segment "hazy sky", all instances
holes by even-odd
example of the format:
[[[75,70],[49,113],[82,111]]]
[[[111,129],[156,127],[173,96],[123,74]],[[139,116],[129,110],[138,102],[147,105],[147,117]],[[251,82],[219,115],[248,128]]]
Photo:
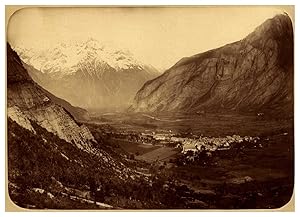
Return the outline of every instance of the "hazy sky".
[[[129,50],[145,62],[151,64],[156,67],[167,68],[174,64],[183,57],[189,56],[233,42],[241,39],[251,32],[268,18],[272,18],[276,14],[286,11],[278,6],[234,7],[215,6],[217,7],[177,8],[179,7],[169,8],[28,8],[17,11],[10,19],[7,32],[8,40],[13,46],[20,45],[28,48],[32,47],[34,48],[47,47],[59,42],[74,40],[82,40],[92,37],[100,41],[110,41]]]

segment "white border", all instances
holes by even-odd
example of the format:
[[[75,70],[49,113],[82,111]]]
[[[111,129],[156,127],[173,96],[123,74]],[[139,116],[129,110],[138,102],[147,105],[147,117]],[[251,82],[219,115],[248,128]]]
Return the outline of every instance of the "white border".
[[[295,5],[295,44],[295,125],[295,148],[296,152],[295,161],[295,168],[298,168],[298,162],[297,157],[298,155],[297,148],[299,141],[299,118],[296,112],[299,107],[299,90],[298,86],[300,77],[296,74],[299,73],[298,67],[299,57],[298,53],[299,49],[299,44],[297,40],[298,33],[298,23],[297,10],[299,1],[293,0],[251,0],[253,1],[245,0],[244,1],[238,0],[204,0],[200,1],[186,0],[153,0],[149,1],[143,0],[119,0],[103,1],[91,0],[77,1],[55,0],[46,0],[42,1],[34,0],[29,0],[25,1],[19,0],[5,0],[0,2],[1,8],[1,23],[3,24],[1,29],[0,40],[2,44],[0,53],[1,57],[0,59],[2,68],[1,73],[1,96],[0,94],[2,115],[3,119],[0,123],[0,131],[2,134],[1,154],[3,159],[2,163],[3,175],[0,182],[2,187],[0,188],[2,197],[0,202],[1,212],[4,212],[5,208],[5,181],[4,177],[5,171],[4,163],[5,155],[5,89],[5,29],[3,28],[5,25],[5,5],[86,5]],[[59,213],[48,212],[42,214],[49,215],[79,216],[86,215],[97,216],[101,215],[114,216],[118,215],[127,216],[149,216],[153,217],[153,215],[168,216],[170,215],[175,216],[189,215],[190,216],[201,216],[199,215],[212,216],[218,215],[227,216],[241,216],[239,215],[247,216],[260,215],[264,216],[289,215],[296,215],[298,204],[296,199],[296,213],[276,213],[272,212],[264,213],[255,213],[245,212],[241,213],[235,212],[217,212],[219,213],[211,212],[204,213],[194,212],[173,212],[169,213],[163,212],[159,213],[147,212],[112,212],[106,213],[94,212],[84,213],[80,212],[74,213],[69,212]],[[295,195],[300,195],[297,187],[298,175],[295,169]],[[40,216],[42,212],[19,213],[27,216]],[[20,215],[17,213],[0,213],[1,217],[5,215],[11,216]]]

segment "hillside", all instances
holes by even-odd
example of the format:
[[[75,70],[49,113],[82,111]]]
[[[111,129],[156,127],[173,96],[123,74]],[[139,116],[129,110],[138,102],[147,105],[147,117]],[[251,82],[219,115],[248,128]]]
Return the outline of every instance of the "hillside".
[[[266,21],[245,38],[239,41],[202,53],[189,57],[183,58],[159,77],[147,82],[138,92],[135,97],[131,110],[138,112],[185,112],[190,113],[201,112],[258,112],[275,113],[280,114],[285,113],[291,116],[293,109],[293,74],[294,70],[293,39],[293,27],[290,19],[287,15],[282,14]]]
[[[13,201],[22,207],[33,208],[56,207],[88,207],[81,205],[82,199],[75,199],[75,202],[69,199],[71,194],[77,196],[73,191],[93,191],[88,187],[91,178],[95,182],[99,181],[100,174],[102,179],[106,177],[119,182],[135,173],[123,164],[121,155],[114,155],[114,158],[102,148],[103,145],[101,140],[96,140],[90,131],[85,125],[78,123],[70,113],[65,108],[58,104],[53,100],[59,100],[52,95],[53,101],[43,89],[32,80],[24,68],[20,59],[16,53],[12,50],[9,44],[7,44],[7,108],[8,124],[7,128],[8,136],[8,167],[9,193]],[[105,205],[93,206],[93,198],[89,196],[92,204],[90,208],[107,208]],[[56,186],[60,186],[58,190]]]

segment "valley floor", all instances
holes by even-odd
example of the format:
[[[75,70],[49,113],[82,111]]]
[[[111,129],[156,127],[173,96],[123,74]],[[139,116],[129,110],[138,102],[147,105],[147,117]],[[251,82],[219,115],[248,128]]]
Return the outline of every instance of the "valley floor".
[[[147,163],[148,167],[142,168],[148,172],[158,171],[165,176],[174,178],[185,190],[184,196],[187,208],[222,208],[226,209],[239,208],[253,208],[264,209],[281,207],[289,201],[293,193],[294,177],[294,150],[293,119],[269,119],[258,116],[211,115],[179,116],[165,115],[156,117],[152,114],[143,114],[131,115],[119,113],[111,113],[97,116],[102,122],[94,122],[88,126],[99,133],[118,149],[124,151],[132,161]],[[225,138],[234,135],[259,138],[258,142],[254,144],[243,142],[239,145],[234,145],[230,148],[211,151],[208,157],[202,156],[192,160],[187,160],[188,154],[182,154],[182,148],[174,143],[166,142],[167,138],[179,137],[189,139],[193,137]],[[160,137],[165,136],[165,140]]]
[[[9,191],[11,199],[21,207],[33,209],[49,208],[60,209],[272,209],[279,208],[286,204],[292,196],[294,185],[294,144],[293,119],[269,119],[257,116],[212,115],[208,114],[191,116],[179,115],[165,115],[113,113],[105,114],[95,113],[90,121],[84,123],[90,130],[98,142],[101,151],[109,154],[115,162],[120,162],[128,169],[124,174],[127,178],[119,178],[112,172],[112,168],[106,168],[105,164],[99,165],[99,159],[77,149],[35,125],[38,136],[20,128],[14,121],[9,121],[9,165]],[[27,144],[28,139],[33,142]],[[42,157],[47,160],[38,160]]]

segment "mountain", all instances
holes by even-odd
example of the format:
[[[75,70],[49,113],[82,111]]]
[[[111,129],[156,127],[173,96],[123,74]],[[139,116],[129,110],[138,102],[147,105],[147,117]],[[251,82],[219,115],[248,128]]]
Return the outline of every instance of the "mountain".
[[[36,134],[33,124],[47,131],[62,140],[88,153],[95,155],[103,156],[107,155],[102,150],[96,147],[102,146],[96,140],[88,128],[84,124],[78,123],[71,113],[64,107],[62,105],[70,106],[71,105],[67,102],[58,98],[52,94],[46,91],[33,81],[23,66],[21,61],[16,52],[12,50],[9,44],[7,44],[7,114],[9,118],[21,127],[30,131],[34,134]],[[109,156],[105,156],[107,164],[115,165],[114,160]]]
[[[90,119],[88,111],[84,109],[79,107],[75,107],[65,100],[58,97],[57,97],[45,89],[40,86],[40,87],[47,96],[52,101],[57,104],[61,106],[67,110],[76,120],[81,121],[85,121]],[[24,67],[26,70],[31,72],[35,70],[32,66],[27,65],[26,63],[22,62]],[[34,75],[33,72],[32,74]]]
[[[259,26],[250,34],[242,40],[229,44],[222,47],[182,59],[160,76],[146,83],[138,92],[135,97],[134,102],[130,109],[139,112],[211,112],[271,112],[275,111],[282,112],[293,112],[293,77],[294,63],[293,48],[294,44],[293,39],[293,29],[291,19],[285,14],[281,14],[269,19]]]
[[[88,111],[79,107],[75,107],[73,106],[68,102],[67,101],[57,97],[48,91],[41,87],[41,88],[50,100],[56,104],[60,105],[61,106],[67,110],[76,120],[81,121],[85,121],[90,119]]]
[[[14,48],[17,52],[24,63],[24,65],[33,79],[44,88],[55,95],[68,101],[73,105],[85,108],[125,107],[129,105],[136,93],[146,81],[154,78],[159,75],[158,71],[150,65],[147,65],[138,60],[128,51],[121,50],[113,45],[105,45],[92,38],[84,42],[60,43],[56,47],[45,50],[29,49],[18,47]]]
[[[42,127],[68,142],[71,142],[83,149],[89,150],[91,147],[94,140],[93,136],[85,126],[77,124],[72,116],[71,117],[65,108],[56,104],[48,97],[50,94],[46,92],[32,80],[27,72],[24,68],[20,59],[16,53],[11,49],[10,45],[7,45],[7,104],[8,108],[7,109],[8,117],[17,122],[21,126],[27,129],[34,131],[31,124],[32,120]]]
[[[135,173],[123,164],[121,156],[109,151],[101,140],[96,140],[88,128],[84,125],[77,122],[71,114],[62,105],[71,106],[66,102],[56,97],[42,88],[31,79],[16,52],[7,43],[7,120],[8,164],[8,186],[10,198],[18,205],[27,208],[88,208],[106,208],[111,206],[101,203],[95,204],[91,195],[92,187],[86,187],[93,185],[100,180],[109,179],[111,183],[116,182],[118,186],[120,181],[127,179]]]

